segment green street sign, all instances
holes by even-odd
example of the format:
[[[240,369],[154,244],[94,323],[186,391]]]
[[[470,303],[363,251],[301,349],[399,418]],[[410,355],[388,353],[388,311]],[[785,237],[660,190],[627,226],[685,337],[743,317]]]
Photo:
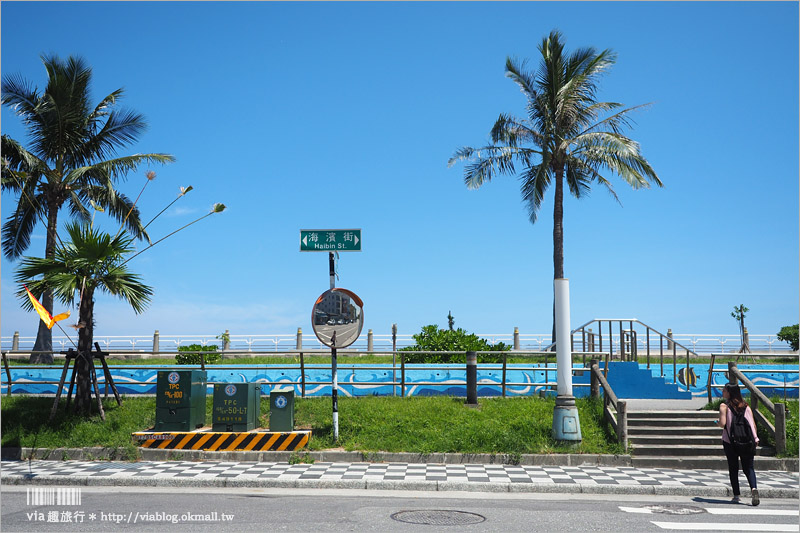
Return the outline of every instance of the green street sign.
[[[361,229],[339,229],[335,230],[327,229],[317,229],[313,230],[300,230],[300,252],[349,252],[361,251]]]

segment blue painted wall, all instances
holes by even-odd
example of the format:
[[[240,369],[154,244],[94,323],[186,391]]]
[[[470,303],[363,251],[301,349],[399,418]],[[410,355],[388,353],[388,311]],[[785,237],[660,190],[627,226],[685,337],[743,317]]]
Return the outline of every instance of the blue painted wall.
[[[682,398],[707,396],[706,388],[708,381],[708,365],[692,365],[688,373],[685,367],[678,367],[678,376],[673,385],[673,365],[665,365],[663,379],[660,366],[652,364],[649,370],[642,364],[616,362],[609,369],[609,383],[619,398]],[[406,365],[406,395],[441,395],[466,396],[464,365],[441,365],[434,370],[424,370],[419,368],[427,365]],[[275,368],[269,365],[236,365],[223,370],[208,366],[209,393],[213,393],[213,382],[278,382],[282,385],[293,385],[298,396],[301,391],[299,365],[289,368]],[[340,395],[352,396],[392,395],[392,385],[367,383],[371,382],[392,382],[392,365],[371,365],[369,370],[356,365],[339,365]],[[739,369],[768,395],[784,396],[784,386],[798,386],[797,365],[739,365]],[[518,383],[523,385],[507,386],[506,393],[509,397],[535,395],[548,390],[543,383],[556,381],[556,371],[551,367],[548,372],[543,368],[531,369],[530,365],[508,365],[507,382]],[[59,381],[62,367],[11,367],[14,394],[55,394],[56,385],[39,383],[43,381]],[[112,376],[121,394],[155,394],[157,370],[177,367],[167,366],[146,368],[136,365],[112,367]],[[495,365],[479,365],[478,378],[478,396],[501,396],[502,371]],[[326,365],[306,365],[306,396],[330,396],[331,385],[314,385],[309,383],[330,381],[330,367]],[[573,391],[576,397],[589,396],[589,370],[577,372],[573,379]],[[723,385],[727,382],[727,377],[723,372],[712,375],[712,384]],[[787,397],[798,398],[797,388],[785,390]],[[773,370],[771,373],[747,373],[754,368]],[[720,396],[721,389],[714,389],[711,393],[716,397]],[[0,393],[5,394],[7,385],[4,381]],[[263,386],[263,393],[268,394],[271,386]],[[399,382],[400,376],[399,369],[395,374]],[[426,381],[437,385],[422,385]],[[141,386],[131,382],[145,382]],[[795,373],[782,373],[784,369]]]

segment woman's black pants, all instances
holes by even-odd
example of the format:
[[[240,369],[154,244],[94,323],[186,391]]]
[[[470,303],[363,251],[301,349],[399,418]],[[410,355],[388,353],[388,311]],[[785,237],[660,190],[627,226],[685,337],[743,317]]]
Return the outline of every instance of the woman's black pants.
[[[742,469],[747,479],[751,489],[756,489],[757,485],[754,467],[754,454],[749,454],[739,455],[732,444],[723,441],[723,447],[727,458],[730,480],[734,496],[740,496],[740,490],[738,474],[739,470],[739,458],[741,458],[741,463]]]

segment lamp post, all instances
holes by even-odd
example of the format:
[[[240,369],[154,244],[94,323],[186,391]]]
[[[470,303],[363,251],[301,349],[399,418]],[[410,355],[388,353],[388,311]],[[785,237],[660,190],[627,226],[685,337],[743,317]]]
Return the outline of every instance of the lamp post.
[[[556,315],[555,326],[556,330],[557,374],[557,394],[553,417],[552,435],[555,440],[565,444],[577,445],[582,441],[578,412],[572,390],[572,370],[569,289],[568,279],[554,279],[554,288]]]

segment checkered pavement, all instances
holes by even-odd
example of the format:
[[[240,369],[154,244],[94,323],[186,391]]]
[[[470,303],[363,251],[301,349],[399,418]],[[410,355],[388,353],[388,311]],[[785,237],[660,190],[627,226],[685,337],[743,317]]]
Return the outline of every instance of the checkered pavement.
[[[541,466],[484,464],[329,463],[301,464],[254,462],[119,462],[47,461],[29,461],[1,461],[0,466],[0,477],[8,482],[13,478],[45,478],[51,476],[62,478],[109,478],[109,483],[118,478],[147,478],[162,480],[186,478],[200,482],[218,479],[291,481],[296,480],[349,481],[450,482],[502,484],[585,485],[606,486],[612,493],[614,486],[698,487],[729,487],[728,473],[724,471],[594,466]],[[797,490],[799,480],[797,472],[763,471],[757,473],[759,488],[763,493],[770,489]],[[747,484],[742,474],[741,481],[746,488]]]

